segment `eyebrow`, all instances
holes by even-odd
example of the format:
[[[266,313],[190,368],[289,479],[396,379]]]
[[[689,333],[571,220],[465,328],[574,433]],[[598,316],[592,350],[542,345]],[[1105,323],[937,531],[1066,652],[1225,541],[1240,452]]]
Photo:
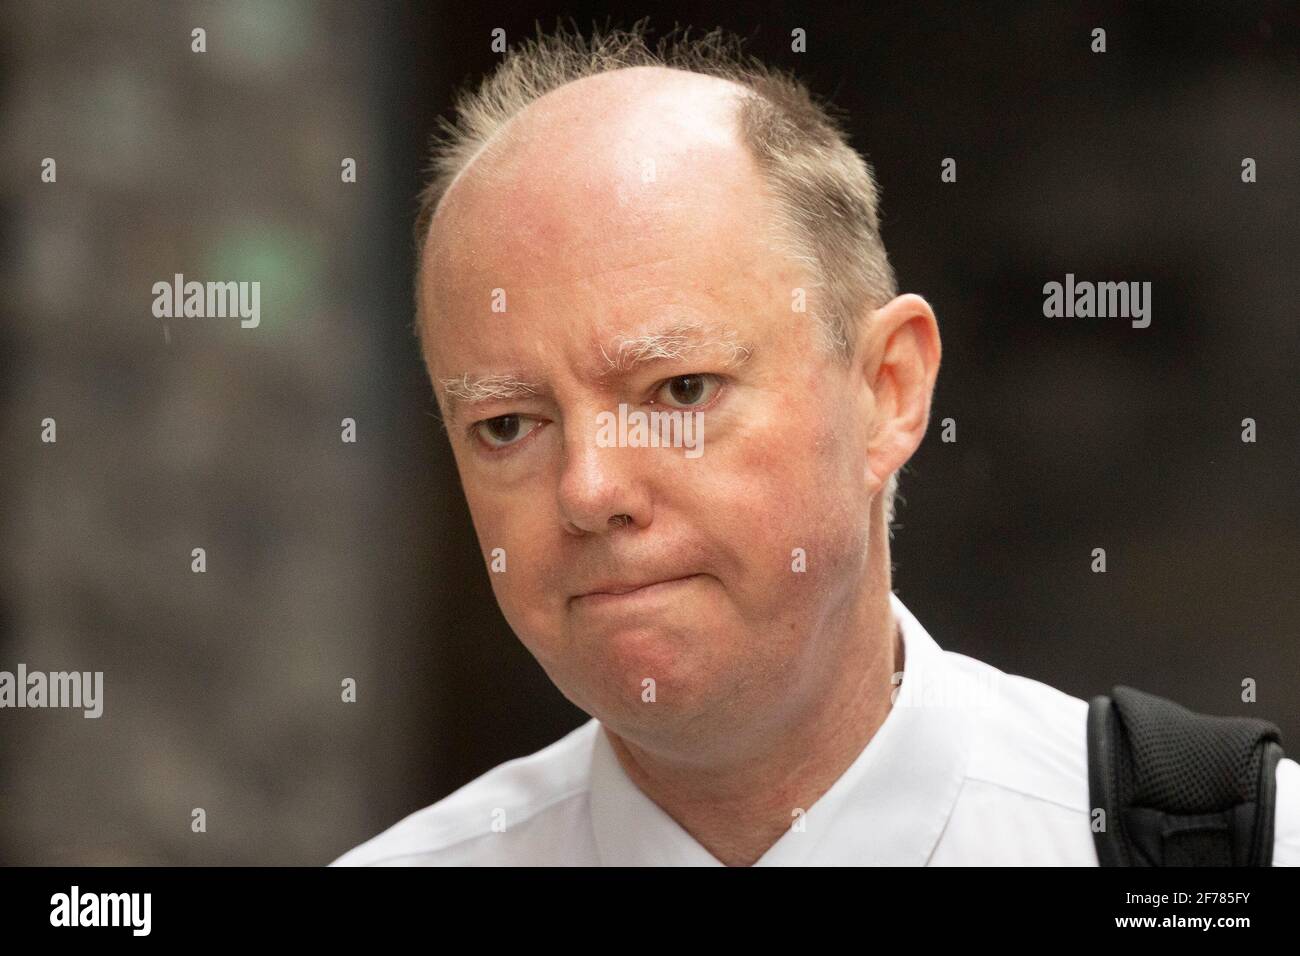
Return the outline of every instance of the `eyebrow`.
[[[602,345],[601,354],[605,364],[598,374],[603,378],[627,373],[643,365],[659,361],[679,360],[697,351],[715,349],[725,353],[724,362],[730,367],[740,366],[751,357],[754,348],[740,342],[738,334],[733,330],[715,330],[700,321],[678,322],[669,327],[632,336],[618,335],[612,357]]]
[[[453,420],[458,419],[466,407],[493,401],[504,401],[535,396],[544,390],[540,385],[523,380],[512,374],[492,375],[473,378],[467,373],[458,378],[448,378],[439,380],[450,409],[449,417]]]
[[[624,376],[639,368],[656,363],[683,359],[697,352],[715,350],[722,353],[724,366],[734,368],[748,362],[755,348],[740,341],[738,333],[728,329],[715,329],[700,321],[677,322],[667,327],[634,335],[618,334],[609,350],[600,345],[601,359],[592,370],[592,377],[601,380]],[[516,372],[477,376],[466,373],[459,377],[439,379],[453,420],[459,418],[466,407],[493,401],[506,401],[537,396],[548,391],[543,385],[529,381]]]

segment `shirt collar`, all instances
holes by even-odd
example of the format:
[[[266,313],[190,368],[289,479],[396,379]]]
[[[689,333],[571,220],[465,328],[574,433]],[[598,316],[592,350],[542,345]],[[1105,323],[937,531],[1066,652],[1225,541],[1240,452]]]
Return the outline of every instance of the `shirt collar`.
[[[950,816],[965,775],[969,728],[964,679],[947,661],[946,655],[896,595],[890,592],[890,602],[904,639],[903,681],[887,717],[862,752],[834,784],[804,815],[802,830],[791,828],[757,861],[756,865],[874,865],[917,866],[926,864]],[[596,727],[590,782],[590,807],[598,854],[603,865],[648,866],[723,865],[634,784],[620,765],[602,727]]]

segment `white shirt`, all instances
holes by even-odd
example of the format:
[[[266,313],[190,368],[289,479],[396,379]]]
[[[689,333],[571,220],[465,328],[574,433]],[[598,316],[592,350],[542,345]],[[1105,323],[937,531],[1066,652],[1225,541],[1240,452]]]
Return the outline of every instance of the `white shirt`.
[[[905,645],[903,678],[889,715],[858,757],[826,793],[771,846],[755,865],[1099,865],[1091,830],[1086,737],[1087,702],[1038,681],[1006,673],[966,656],[942,650],[896,595],[889,595]],[[330,866],[349,865],[723,865],[634,785],[618,762],[599,722],[594,718],[555,743],[531,755],[506,762],[337,858]],[[1300,764],[1283,758],[1277,769],[1274,865],[1300,865]]]

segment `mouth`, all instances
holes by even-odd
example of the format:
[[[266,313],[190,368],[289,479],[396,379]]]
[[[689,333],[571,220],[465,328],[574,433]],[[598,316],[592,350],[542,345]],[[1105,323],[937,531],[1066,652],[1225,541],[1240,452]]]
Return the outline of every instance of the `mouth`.
[[[700,574],[691,574],[678,577],[642,583],[614,582],[601,584],[597,589],[571,597],[571,604],[585,606],[601,606],[631,602],[664,596],[672,593],[697,578],[704,577]]]

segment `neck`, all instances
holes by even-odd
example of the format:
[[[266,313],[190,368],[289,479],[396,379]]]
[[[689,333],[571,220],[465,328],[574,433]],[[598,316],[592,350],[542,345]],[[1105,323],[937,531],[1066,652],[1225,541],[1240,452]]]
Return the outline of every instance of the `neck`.
[[[807,811],[841,776],[866,747],[888,715],[895,686],[891,676],[904,670],[903,643],[889,603],[888,543],[872,541],[873,554],[883,556],[883,574],[873,568],[867,579],[876,584],[842,645],[844,654],[829,662],[815,692],[805,695],[807,705],[786,715],[774,733],[765,727],[756,739],[732,742],[745,759],[728,761],[724,766],[676,759],[640,747],[605,727],[604,731],[622,767],[636,785],[717,859],[729,866],[752,865],[790,828],[800,810]]]

